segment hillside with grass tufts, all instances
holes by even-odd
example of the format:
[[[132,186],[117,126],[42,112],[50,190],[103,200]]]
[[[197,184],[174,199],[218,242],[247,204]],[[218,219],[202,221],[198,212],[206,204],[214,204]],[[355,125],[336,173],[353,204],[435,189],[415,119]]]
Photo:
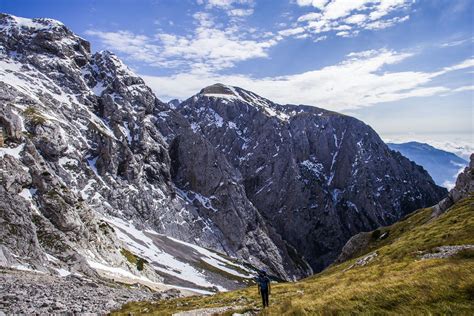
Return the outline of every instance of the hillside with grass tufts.
[[[193,310],[205,308],[211,311],[218,307],[229,307],[223,314],[243,313],[269,315],[301,315],[349,313],[388,314],[470,314],[474,309],[474,195],[471,191],[468,196],[458,201],[439,216],[433,213],[434,208],[420,209],[393,225],[380,228],[372,232],[359,234],[348,243],[342,256],[350,256],[343,262],[334,264],[321,273],[298,282],[273,284],[270,308],[264,311],[260,310],[260,302],[256,287],[204,297],[192,297],[164,301],[129,303],[113,315],[119,315],[129,313],[146,313],[158,315],[170,315],[179,311]]]

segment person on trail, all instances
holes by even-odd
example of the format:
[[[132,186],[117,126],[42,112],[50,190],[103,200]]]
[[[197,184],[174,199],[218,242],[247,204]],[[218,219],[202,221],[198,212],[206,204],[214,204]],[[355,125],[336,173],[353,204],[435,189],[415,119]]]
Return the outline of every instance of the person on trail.
[[[268,276],[267,275],[266,271],[262,270],[263,271],[260,271],[258,276],[256,280],[257,282],[258,287],[258,291],[262,298],[262,302],[264,308],[269,306],[269,297],[271,289],[270,286],[270,280]]]

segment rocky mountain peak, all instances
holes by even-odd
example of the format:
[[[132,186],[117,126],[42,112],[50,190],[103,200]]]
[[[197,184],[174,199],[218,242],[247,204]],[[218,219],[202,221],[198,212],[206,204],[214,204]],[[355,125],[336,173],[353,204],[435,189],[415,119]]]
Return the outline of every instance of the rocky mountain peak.
[[[283,109],[277,108],[277,105],[271,101],[255,93],[239,87],[226,85],[220,83],[216,83],[201,90],[198,94],[184,102],[180,105],[190,105],[207,107],[215,104],[221,108],[227,106],[229,107],[225,111],[237,112],[244,111],[254,111],[262,113],[268,117],[275,118],[283,121],[288,120],[289,116]]]
[[[90,54],[90,43],[76,35],[60,22],[52,19],[40,18],[32,19],[28,19],[6,14],[0,14],[0,52],[4,54],[11,54],[14,59],[22,58],[26,59],[30,58],[32,64],[36,64],[33,59],[37,56],[42,56],[43,62],[50,58],[55,58],[70,60],[79,67],[84,66],[88,61]]]
[[[53,19],[47,18],[37,18],[31,19],[19,17],[12,15],[0,13],[0,29],[9,32],[22,31],[26,30],[35,32],[42,31],[63,30],[67,30],[64,24],[59,21]]]
[[[216,85],[203,90],[219,94],[198,95],[181,103],[177,110],[190,121],[195,132],[204,136],[214,147],[218,148],[242,176],[246,194],[249,199],[283,238],[308,260],[314,270],[322,269],[333,260],[349,237],[361,231],[392,223],[409,212],[423,206],[434,204],[446,194],[446,190],[436,186],[424,170],[399,154],[391,151],[371,127],[352,117],[310,106],[277,104],[254,93],[241,88]]]
[[[199,94],[204,95],[211,96],[228,95],[233,96],[237,96],[235,92],[234,87],[231,87],[220,83],[216,83],[216,84],[211,85],[202,89]]]
[[[252,104],[252,103],[249,97],[250,92],[238,87],[231,86],[220,83],[217,83],[210,86],[204,88],[194,97],[201,98],[216,100],[225,104],[235,102],[242,102]]]

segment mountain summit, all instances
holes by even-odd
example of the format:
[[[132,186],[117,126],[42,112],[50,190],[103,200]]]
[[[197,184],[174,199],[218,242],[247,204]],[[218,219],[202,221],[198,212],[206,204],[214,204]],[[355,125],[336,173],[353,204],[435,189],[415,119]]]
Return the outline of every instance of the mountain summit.
[[[233,96],[237,97],[237,96],[233,87],[230,87],[220,83],[217,83],[210,86],[206,87],[201,90],[199,94],[209,96],[223,97],[228,95],[229,96]]]

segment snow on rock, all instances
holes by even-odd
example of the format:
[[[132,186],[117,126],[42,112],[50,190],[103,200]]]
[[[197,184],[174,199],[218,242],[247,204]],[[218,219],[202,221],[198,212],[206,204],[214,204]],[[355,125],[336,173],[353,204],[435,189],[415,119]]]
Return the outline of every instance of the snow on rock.
[[[25,145],[24,142],[16,147],[11,148],[7,147],[4,147],[0,148],[0,157],[3,157],[4,155],[8,155],[12,156],[17,159],[20,159],[20,153],[22,152]]]
[[[153,269],[165,275],[169,275],[176,278],[189,282],[195,285],[197,289],[216,288],[220,291],[226,291],[224,287],[214,283],[208,279],[206,273],[202,269],[198,269],[193,262],[187,262],[174,256],[174,255],[165,251],[166,247],[159,242],[168,239],[183,246],[189,252],[196,251],[199,255],[199,259],[217,269],[240,278],[250,279],[254,276],[251,271],[242,265],[233,262],[215,253],[201,247],[159,234],[154,231],[149,229],[144,231],[137,229],[131,222],[127,222],[121,219],[112,217],[104,217],[104,220],[113,226],[119,239],[125,244],[130,251],[140,257],[145,259],[151,264]],[[116,273],[130,278],[135,277],[129,272],[119,268],[108,267],[96,262],[92,261],[92,265],[96,268],[107,271],[111,273]]]
[[[220,84],[216,84],[202,89],[201,91],[196,97],[203,97],[219,99],[222,103],[237,102],[242,102],[251,106],[257,107],[261,110],[267,115],[271,117],[275,117],[283,121],[289,120],[289,115],[285,113],[274,108],[272,102],[257,95],[249,91],[240,88],[227,85]]]
[[[47,31],[56,28],[60,27],[64,27],[64,24],[56,20],[47,18],[41,18],[31,19],[9,15],[4,19],[4,23],[0,24],[0,32],[4,32],[10,34],[14,30],[21,32],[25,29],[28,29],[36,31]]]
[[[167,237],[176,242],[184,245],[190,248],[194,249],[202,255],[204,260],[209,264],[213,266],[230,274],[244,278],[248,278],[249,279],[254,277],[253,275],[254,271],[249,270],[248,268],[240,264],[237,264],[217,254],[216,253],[190,243],[187,243],[171,237]],[[245,275],[241,272],[238,271],[245,271]],[[234,268],[232,269],[228,267]]]
[[[323,173],[324,167],[321,163],[316,163],[309,160],[306,160],[300,163],[300,164],[306,168],[314,174],[314,175],[318,176]]]
[[[70,275],[73,274],[69,271],[65,269],[61,268],[56,268],[56,270],[61,277],[65,277]]]

